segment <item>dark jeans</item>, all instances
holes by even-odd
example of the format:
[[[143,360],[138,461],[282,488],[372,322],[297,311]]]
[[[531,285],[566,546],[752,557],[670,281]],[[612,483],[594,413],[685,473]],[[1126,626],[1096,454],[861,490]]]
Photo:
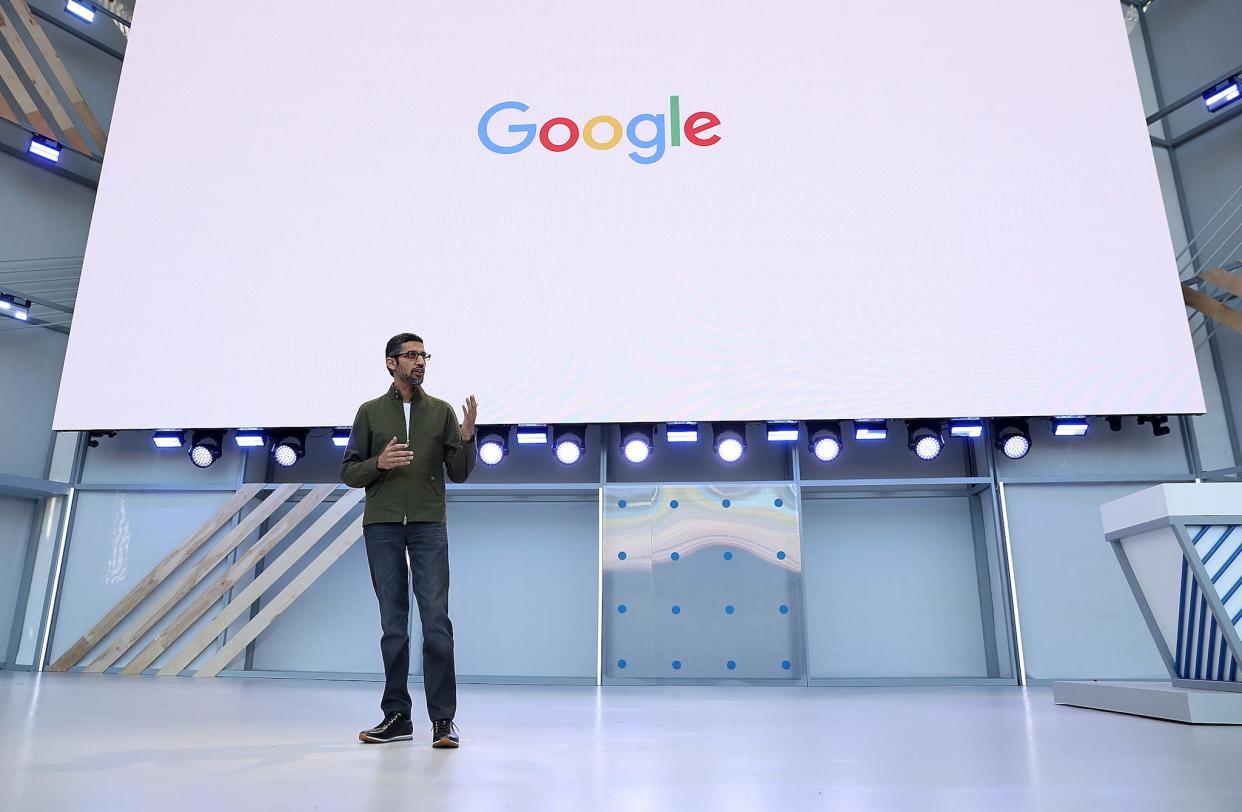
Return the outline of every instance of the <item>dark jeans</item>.
[[[411,576],[422,626],[424,685],[429,716],[432,721],[455,718],[456,692],[453,631],[448,614],[449,569],[447,528],[443,522],[413,522],[408,524],[376,523],[364,526],[364,536],[372,581],[379,604],[382,632],[381,645],[386,681],[381,707],[383,713],[400,712],[411,716],[412,701],[407,686],[410,659],[409,620],[409,584]]]

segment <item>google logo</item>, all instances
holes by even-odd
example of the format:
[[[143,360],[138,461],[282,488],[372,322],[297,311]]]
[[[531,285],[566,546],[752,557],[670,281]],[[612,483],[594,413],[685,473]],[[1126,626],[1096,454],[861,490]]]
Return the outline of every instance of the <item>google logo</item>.
[[[720,135],[707,132],[721,123],[715,114],[705,111],[694,112],[681,123],[679,96],[671,96],[668,117],[663,114],[644,113],[634,116],[624,128],[618,119],[610,115],[597,115],[586,121],[580,128],[576,122],[566,117],[552,117],[537,127],[534,122],[508,124],[507,131],[520,137],[512,143],[499,144],[489,135],[489,127],[494,117],[506,111],[525,113],[531,108],[521,101],[504,101],[491,106],[481,117],[478,124],[478,136],[484,147],[493,152],[504,155],[518,153],[531,146],[537,136],[540,144],[550,152],[564,152],[575,146],[580,140],[593,150],[607,151],[618,145],[624,136],[633,148],[628,157],[640,164],[652,164],[663,158],[666,146],[679,147],[683,133],[687,143],[701,147],[709,147],[720,141]],[[655,126],[651,137],[640,137],[639,126],[648,123]],[[646,155],[639,150],[651,150]]]

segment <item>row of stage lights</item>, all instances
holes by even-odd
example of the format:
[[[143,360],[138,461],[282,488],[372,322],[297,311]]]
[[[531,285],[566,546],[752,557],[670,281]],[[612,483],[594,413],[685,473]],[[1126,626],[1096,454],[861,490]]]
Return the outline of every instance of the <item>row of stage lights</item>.
[[[586,452],[586,425],[520,424],[516,426],[479,427],[479,460],[490,467],[500,464],[509,451],[511,434],[519,445],[550,445],[557,461],[573,466]],[[926,462],[938,458],[946,445],[946,436],[976,440],[984,437],[985,421],[981,419],[904,420],[908,449]],[[797,443],[805,437],[810,452],[825,464],[838,458],[844,449],[843,421],[805,421],[805,436],[801,421],[767,421],[766,440],[773,443]],[[291,467],[306,454],[307,429],[241,429],[234,432],[234,441],[239,448],[269,447],[275,465]],[[223,430],[167,430],[154,433],[153,442],[159,448],[185,448],[189,434],[189,456],[194,465],[205,469],[223,454],[224,434]],[[991,419],[993,445],[1007,457],[1016,460],[1027,456],[1033,444],[1028,419]],[[739,462],[747,448],[745,422],[716,422],[705,425],[711,430],[714,452],[725,463]],[[622,424],[620,450],[628,462],[641,465],[654,451],[655,424]],[[864,443],[887,440],[888,420],[852,420],[853,440]],[[1091,424],[1085,416],[1052,417],[1049,422],[1051,434],[1058,437],[1085,436]],[[666,443],[692,444],[700,441],[701,423],[664,423]],[[1149,424],[1157,437],[1170,434],[1167,416],[1138,416],[1138,424]],[[350,428],[333,429],[331,442],[340,449],[349,444]],[[1106,417],[1110,430],[1121,431],[1122,417]]]

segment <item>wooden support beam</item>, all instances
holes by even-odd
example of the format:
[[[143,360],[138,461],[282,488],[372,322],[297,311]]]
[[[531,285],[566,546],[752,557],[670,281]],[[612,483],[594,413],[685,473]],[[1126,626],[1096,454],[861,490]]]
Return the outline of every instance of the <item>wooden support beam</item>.
[[[24,86],[11,62],[7,58],[4,53],[0,50],[0,79],[9,90],[17,103],[27,123],[14,119],[10,119],[24,128],[28,127],[43,136],[55,141],[60,141],[53,128],[39,110],[36,103]]]
[[[1227,291],[1236,296],[1242,297],[1242,277],[1218,267],[1200,274],[1199,278],[1220,289]]]
[[[323,551],[289,582],[281,592],[269,601],[257,615],[239,631],[194,674],[196,678],[215,677],[283,612],[363,535],[362,517],[353,522]]]
[[[259,561],[307,517],[338,486],[329,484],[316,486],[300,500],[297,505],[249,548],[225,573],[200,595],[127,664],[121,673],[129,675],[139,675],[149,666],[200,618],[230,589],[255,567]]]
[[[107,138],[100,123],[86,102],[43,29],[29,7],[26,0],[12,0],[18,18],[25,26],[37,48],[42,55],[75,111],[98,147],[97,152],[101,154],[106,147]]]
[[[262,483],[246,484],[232,496],[201,526],[189,537],[166,556],[156,567],[137,583],[131,591],[98,622],[67,650],[48,670],[56,672],[66,672],[86,655],[167,578],[181,564],[189,558],[231,518],[263,489]]]
[[[249,609],[278,578],[290,569],[358,504],[364,494],[364,490],[352,489],[340,495],[337,501],[278,557],[267,564],[262,572],[224,607],[219,614],[174,652],[167,662],[157,673],[161,676],[177,675],[193,662],[228,626]]]
[[[1221,302],[1199,291],[1183,286],[1182,290],[1184,299],[1186,305],[1195,309],[1206,316],[1232,329],[1237,332],[1242,333],[1242,313],[1227,306]]]
[[[2,5],[0,5],[0,35],[12,50],[19,64],[25,72],[31,85],[51,113],[56,126],[63,133],[57,140],[67,144],[82,153],[93,154],[79,133],[54,90],[45,78],[36,61],[17,31]]]
[[[102,673],[110,667],[161,620],[171,609],[183,599],[245,539],[253,533],[283,504],[299,489],[300,485],[291,483],[282,485],[266,496],[263,501],[232,529],[218,540],[215,545],[180,578],[169,592],[112,642],[85,670],[89,672]]]

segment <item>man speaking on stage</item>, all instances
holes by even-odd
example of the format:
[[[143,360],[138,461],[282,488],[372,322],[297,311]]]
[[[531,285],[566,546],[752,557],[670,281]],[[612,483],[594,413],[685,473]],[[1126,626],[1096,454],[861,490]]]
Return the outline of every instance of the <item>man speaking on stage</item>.
[[[478,403],[472,394],[464,405],[461,426],[451,405],[424,392],[422,385],[430,357],[420,336],[402,332],[386,342],[385,363],[393,381],[387,393],[359,407],[341,466],[341,480],[350,487],[365,488],[364,536],[372,582],[379,604],[382,633],[381,648],[385,672],[385,688],[380,705],[384,716],[379,724],[358,734],[363,743],[382,743],[413,739],[412,702],[408,689],[409,659],[409,584],[411,579],[422,625],[424,686],[434,748],[458,748],[453,630],[448,614],[449,568],[444,476],[457,483],[465,482],[476,464],[475,423]]]

